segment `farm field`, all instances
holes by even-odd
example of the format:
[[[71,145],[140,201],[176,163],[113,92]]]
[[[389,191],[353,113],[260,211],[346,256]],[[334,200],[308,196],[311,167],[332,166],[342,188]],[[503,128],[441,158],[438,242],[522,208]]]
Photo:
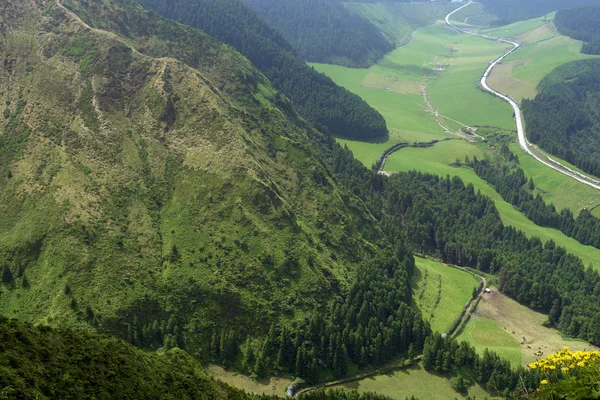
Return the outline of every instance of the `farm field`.
[[[412,284],[412,295],[414,304],[421,312],[424,319],[430,322],[433,330],[442,333],[447,331],[462,312],[466,303],[471,299],[473,289],[477,288],[480,283],[480,279],[465,271],[428,259],[415,257],[416,269]]]
[[[494,188],[477,176],[473,170],[467,168],[450,166],[458,158],[461,162],[465,156],[482,158],[486,149],[484,144],[475,144],[460,140],[442,141],[431,148],[406,148],[389,155],[385,168],[386,172],[396,172],[413,170],[445,176],[459,176],[464,182],[473,184],[474,188],[494,201],[504,223],[512,226],[523,231],[530,237],[537,236],[543,241],[552,240],[560,246],[564,247],[570,252],[580,257],[586,265],[592,263],[596,269],[600,270],[600,250],[590,246],[586,246],[573,239],[568,237],[558,230],[538,226],[527,218],[510,204],[504,201]],[[520,161],[526,157],[519,154]]]
[[[464,340],[472,344],[481,352],[487,347],[510,360],[513,365],[520,363],[526,365],[567,345],[574,351],[594,348],[587,343],[582,341],[563,338],[556,329],[544,327],[542,323],[547,319],[545,315],[532,310],[503,295],[493,288],[491,293],[483,294],[477,310],[458,337],[458,340]]]
[[[336,389],[341,388],[351,390],[356,390],[361,393],[368,392],[373,392],[388,396],[394,399],[403,400],[412,396],[422,400],[445,399],[465,399],[469,396],[477,399],[490,398],[490,396],[484,389],[479,386],[471,386],[468,391],[467,395],[460,394],[452,389],[449,379],[442,375],[431,374],[424,370],[421,364],[410,368],[398,370],[392,372],[371,377],[358,381],[334,387]]]

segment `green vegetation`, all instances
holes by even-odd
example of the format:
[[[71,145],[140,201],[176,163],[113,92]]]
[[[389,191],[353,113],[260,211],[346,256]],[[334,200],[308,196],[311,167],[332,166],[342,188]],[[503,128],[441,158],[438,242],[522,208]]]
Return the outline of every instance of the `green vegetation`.
[[[460,140],[453,141],[443,141],[430,148],[405,148],[389,156],[385,167],[385,171],[394,172],[416,170],[427,173],[431,173],[443,176],[458,176],[464,181],[473,185],[475,189],[493,200],[503,222],[524,232],[530,237],[538,237],[544,242],[550,240],[566,248],[572,253],[582,258],[585,264],[593,264],[596,268],[600,268],[600,251],[590,246],[585,246],[557,230],[543,227],[536,225],[510,204],[503,200],[496,190],[476,175],[474,171],[468,168],[453,166],[457,159],[462,163],[465,157],[483,159],[486,149],[483,144],[473,144]],[[525,155],[519,158],[524,159]]]
[[[475,385],[470,386],[467,393],[459,393],[453,389],[447,376],[440,374],[433,374],[424,370],[422,363],[412,367],[394,371],[339,386],[347,390],[355,390],[361,393],[375,392],[379,394],[388,396],[393,399],[400,400],[414,396],[416,398],[424,400],[466,398],[469,396],[476,398],[491,398],[492,396],[479,386]]]
[[[509,298],[492,287],[492,292],[483,295],[475,315],[472,315],[468,323],[457,338],[457,340],[468,340],[482,355],[485,348],[491,345],[492,341],[497,337],[505,343],[505,355],[513,355],[513,360],[526,365],[544,355],[568,345],[574,350],[590,349],[594,347],[585,342],[571,339],[564,338],[556,329],[547,326],[547,316],[524,306]],[[495,351],[502,355],[502,349],[498,347]],[[486,331],[490,335],[483,335]]]
[[[365,262],[390,244],[364,203],[341,185],[321,158],[333,157],[333,142],[305,124],[290,105],[244,57],[199,31],[163,19],[130,1],[96,1],[87,3],[65,0],[65,6],[97,30],[85,29],[59,5],[50,3],[45,11],[16,1],[6,6],[20,18],[6,25],[8,39],[19,36],[27,46],[1,44],[2,58],[16,60],[10,73],[3,69],[1,103],[10,109],[0,136],[1,184],[0,229],[0,313],[35,323],[77,327],[109,333],[146,349],[181,347],[202,361],[237,350],[247,336],[263,337],[272,325],[288,325],[328,306],[354,278],[360,260]],[[84,75],[77,57],[92,47],[97,55]],[[210,348],[214,335],[224,347]],[[395,283],[407,289],[408,275]],[[36,67],[26,73],[25,62]],[[43,31],[44,41],[34,39]]]
[[[480,2],[474,2],[468,7],[466,7],[452,15],[452,21],[458,25],[482,27],[495,24],[498,18],[494,15],[489,13]],[[456,8],[456,3],[452,5]]]
[[[318,70],[327,74],[338,84],[359,95],[385,117],[390,131],[390,138],[384,143],[363,143],[352,141],[343,141],[365,165],[370,166],[378,159],[383,150],[398,142],[424,142],[441,139],[451,136],[436,122],[434,110],[427,107],[422,92],[428,84],[427,92],[434,109],[438,110],[443,124],[455,132],[463,126],[494,124],[505,127],[512,127],[511,110],[498,99],[484,93],[476,87],[476,82],[488,61],[502,52],[504,45],[457,33],[439,24],[418,29],[409,44],[390,53],[373,68],[357,70],[337,66],[315,65]],[[379,78],[380,86],[372,87],[373,77],[388,77],[389,83]],[[422,85],[421,93],[415,90],[415,82]],[[446,66],[442,73],[434,70]]]
[[[540,83],[541,91],[534,100],[523,102],[523,113],[528,126],[527,131],[527,136],[531,142],[535,143],[552,154],[573,164],[589,174],[600,176],[600,164],[597,160],[600,153],[600,147],[598,143],[598,129],[600,122],[596,114],[599,103],[597,94],[600,93],[600,81],[597,76],[600,69],[600,60],[587,60],[564,65],[558,68],[549,75],[546,82]]]
[[[505,59],[505,62],[517,62],[518,66],[513,67],[513,75],[515,78],[536,86],[541,82],[541,80],[557,67],[568,62],[593,57],[580,53],[581,43],[565,36],[558,36],[551,39],[520,48]]]
[[[384,140],[388,134],[385,121],[380,114],[366,104],[363,100],[340,87],[336,86],[330,79],[308,67],[281,35],[268,25],[251,9],[240,1],[210,0],[141,0],[142,5],[167,17],[201,30],[230,45],[248,58],[272,83],[274,87],[288,97],[301,115],[323,132],[340,137],[367,140]]]
[[[351,12],[358,15],[367,20],[383,32],[399,46],[408,44],[411,41],[413,32],[419,28],[435,23],[437,19],[442,19],[451,11],[457,7],[453,4],[442,2],[410,2],[406,3],[398,2],[375,2],[371,3],[363,2],[346,3],[345,7]]]
[[[334,0],[307,0],[300,2],[292,0],[242,0],[258,13],[266,22],[279,31],[282,35],[297,51],[305,59],[312,62],[332,63],[352,67],[368,67],[394,48],[393,43],[385,38],[375,26],[361,18],[348,12],[341,2]]]
[[[538,225],[558,229],[566,235],[575,239],[580,243],[600,248],[600,219],[594,217],[588,209],[583,209],[575,219],[573,213],[568,209],[557,210],[553,204],[546,204],[542,195],[538,193],[534,195],[535,185],[533,179],[527,180],[523,171],[520,167],[519,160],[504,143],[492,159],[480,160],[475,158],[466,164],[474,169],[477,175],[487,181],[501,195],[503,199],[517,208],[531,220]]]
[[[432,330],[440,332],[448,332],[455,321],[462,313],[467,302],[471,299],[473,292],[480,284],[480,280],[468,272],[427,259],[416,258],[416,267],[412,285],[412,297],[415,304],[425,319],[431,324]]]
[[[266,395],[284,396],[284,395],[289,385],[293,383],[293,380],[288,377],[274,377],[259,379],[254,379],[237,371],[230,370],[226,370],[220,366],[214,365],[209,365],[206,369],[207,373],[217,380],[238,389],[251,393]]]
[[[475,347],[481,355],[485,349],[495,352],[504,359],[509,361],[514,366],[518,366],[522,364],[522,354],[521,347],[518,340],[500,327],[496,321],[484,318],[472,316],[466,326],[456,340],[468,342]]]
[[[37,327],[0,317],[0,398],[10,400],[27,398],[48,399],[109,399],[116,398],[139,399],[259,399],[211,379],[194,359],[182,350],[175,349],[159,353],[146,353],[118,339],[67,330],[57,330],[44,326]]]
[[[600,29],[597,23],[600,12],[600,5],[591,4],[564,10],[560,10],[556,15],[555,22],[557,28],[562,34],[567,35],[575,39],[586,42],[581,49],[582,53],[600,55]]]
[[[518,21],[525,20],[540,16],[560,9],[588,3],[592,3],[596,0],[530,0],[526,2],[522,2],[518,0],[480,0],[487,12],[496,16],[499,19],[493,23],[496,25],[504,25]]]

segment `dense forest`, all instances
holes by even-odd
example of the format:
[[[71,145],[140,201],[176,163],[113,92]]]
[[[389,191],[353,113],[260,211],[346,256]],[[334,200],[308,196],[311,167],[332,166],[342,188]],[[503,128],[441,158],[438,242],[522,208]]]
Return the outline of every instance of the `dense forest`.
[[[44,399],[112,399],[116,398],[137,399],[202,399],[259,400],[276,399],[269,396],[251,396],[217,381],[208,376],[199,363],[184,351],[176,349],[159,353],[149,353],[135,348],[118,339],[77,331],[26,324],[0,316],[0,396],[1,400]]]
[[[556,13],[555,20],[555,24],[558,30],[561,34],[569,36],[576,40],[580,40],[585,42],[582,47],[581,52],[587,54],[592,54],[596,55],[600,54],[600,24],[598,24],[600,17],[600,5],[596,4],[592,4],[568,9],[560,10]]]
[[[579,5],[593,3],[597,2],[597,0],[530,0],[526,1],[514,0],[481,0],[487,11],[498,17],[498,21],[494,21],[494,25],[503,25],[522,20],[525,20],[541,16],[550,12]]]
[[[507,145],[503,144],[496,159],[479,160],[475,157],[471,160],[467,160],[466,164],[472,167],[476,174],[493,186],[503,199],[517,208],[528,218],[538,225],[558,229],[566,235],[575,239],[584,244],[600,248],[600,220],[587,209],[582,210],[577,218],[574,218],[572,211],[567,208],[558,211],[553,204],[546,204],[541,194],[533,195],[535,187],[534,180],[526,178],[524,172],[519,166],[519,160],[510,150]]]
[[[600,60],[582,60],[563,65],[557,68],[540,83],[541,92],[532,100],[524,100],[522,106],[524,117],[527,124],[527,133],[528,139],[550,153],[580,168],[585,172],[596,176],[600,176],[600,68]]]
[[[275,88],[287,96],[300,114],[322,131],[336,136],[357,139],[384,139],[387,134],[386,123],[382,116],[359,97],[336,85],[331,79],[308,66],[296,53],[280,34],[270,27],[251,9],[240,1],[210,0],[140,0],[141,5],[154,10],[164,16],[199,29],[233,47],[248,58],[271,82]]]
[[[302,1],[286,0],[242,0],[252,8],[273,27],[278,30],[306,61],[343,65],[351,67],[368,67],[372,65],[386,53],[394,49],[394,44],[386,39],[377,28],[365,20],[348,12],[342,4],[335,0],[306,0]]]

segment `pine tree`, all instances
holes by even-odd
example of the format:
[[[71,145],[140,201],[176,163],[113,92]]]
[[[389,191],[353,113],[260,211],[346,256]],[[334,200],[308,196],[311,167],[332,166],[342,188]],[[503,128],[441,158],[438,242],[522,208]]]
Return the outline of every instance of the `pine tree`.
[[[7,285],[12,283],[13,281],[13,276],[11,271],[9,267],[5,264],[2,269],[2,282]]]

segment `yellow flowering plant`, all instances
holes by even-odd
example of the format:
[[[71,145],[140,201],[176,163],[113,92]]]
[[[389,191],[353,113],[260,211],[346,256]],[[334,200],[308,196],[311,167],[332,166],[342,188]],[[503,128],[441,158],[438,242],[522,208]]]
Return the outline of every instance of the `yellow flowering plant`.
[[[600,352],[596,350],[594,351],[579,351],[573,352],[569,350],[567,345],[563,349],[549,355],[545,358],[529,364],[529,368],[539,371],[541,379],[539,387],[535,394],[535,398],[540,399],[600,399]]]

